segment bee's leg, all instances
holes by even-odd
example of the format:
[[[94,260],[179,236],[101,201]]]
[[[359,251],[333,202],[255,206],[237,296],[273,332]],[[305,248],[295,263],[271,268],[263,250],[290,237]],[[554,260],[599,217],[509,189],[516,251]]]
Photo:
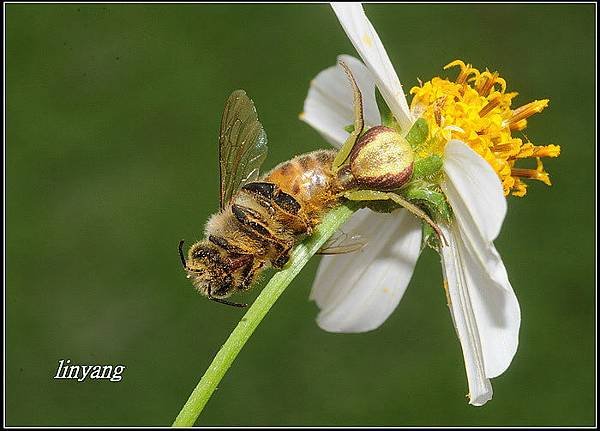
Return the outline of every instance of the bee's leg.
[[[227,260],[229,267],[231,271],[235,271],[239,269],[247,266],[251,264],[254,260],[254,256],[247,254],[238,255],[234,254],[230,254]]]
[[[448,241],[444,236],[441,230],[435,222],[422,210],[417,206],[406,200],[397,194],[390,192],[384,192],[372,190],[357,190],[353,191],[344,192],[343,196],[350,200],[357,201],[382,200],[391,200],[403,207],[428,224],[432,227],[442,242],[448,245]]]
[[[208,240],[214,244],[222,248],[226,251],[230,253],[240,255],[244,255],[248,253],[240,248],[239,248],[232,244],[226,239],[222,237],[214,235],[209,235]]]
[[[275,184],[267,182],[261,182],[255,181],[245,184],[241,189],[246,190],[252,193],[263,197],[269,201],[273,196],[276,186]]]
[[[289,253],[294,244],[293,237],[289,234],[282,238],[271,232],[267,227],[267,222],[262,219],[261,215],[252,209],[240,205],[232,204],[232,212],[240,224],[257,234],[270,248],[275,251],[275,257],[270,259],[274,268],[281,268],[289,259]]]
[[[275,184],[266,182],[251,182],[242,186],[242,190],[250,194],[255,200],[268,211],[271,216],[275,211],[272,204],[273,196],[277,187]]]
[[[243,226],[259,235],[259,236],[268,240],[276,240],[276,239],[267,227],[267,223],[257,211],[242,205],[233,204],[231,208],[233,214],[239,223]]]
[[[267,182],[252,182],[243,186],[242,189],[253,196],[254,200],[266,209],[270,215],[287,227],[290,227],[294,234],[299,234],[310,233],[312,227],[302,210],[301,206],[293,196],[282,191],[276,184]]]
[[[264,265],[264,262],[259,260],[255,259],[252,263],[247,265],[244,269],[243,276],[243,280],[239,288],[239,289],[243,291],[249,289],[252,285],[253,281],[255,280],[256,276],[261,270]]]
[[[273,267],[278,269],[283,268],[283,267],[289,260],[291,252],[291,250],[293,247],[293,242],[286,244],[285,248],[282,249],[277,257],[271,261],[271,263]]]
[[[273,202],[276,208],[280,210],[278,218],[280,222],[286,226],[291,227],[294,234],[312,234],[312,225],[307,217],[298,201],[291,195],[277,188],[273,195]]]
[[[277,205],[278,207],[282,209],[286,212],[293,215],[298,215],[299,211],[301,210],[301,206],[295,198],[291,195],[282,191],[279,187],[273,195],[273,200]]]
[[[222,304],[240,308],[244,308],[248,307],[248,305],[244,303],[238,303],[229,301],[222,298],[220,298],[213,296],[211,291],[211,287],[209,285],[207,292],[207,296],[209,300],[220,303]]]

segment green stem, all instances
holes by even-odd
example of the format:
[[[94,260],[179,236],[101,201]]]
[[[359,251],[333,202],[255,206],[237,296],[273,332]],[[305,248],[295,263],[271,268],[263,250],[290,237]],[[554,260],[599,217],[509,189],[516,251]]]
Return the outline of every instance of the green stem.
[[[288,264],[285,268],[274,275],[248,310],[217,354],[173,423],[173,427],[192,427],[219,383],[241,350],[263,318],[286,288],[310,259],[339,227],[353,214],[354,210],[343,204],[327,213],[312,235],[293,250]]]

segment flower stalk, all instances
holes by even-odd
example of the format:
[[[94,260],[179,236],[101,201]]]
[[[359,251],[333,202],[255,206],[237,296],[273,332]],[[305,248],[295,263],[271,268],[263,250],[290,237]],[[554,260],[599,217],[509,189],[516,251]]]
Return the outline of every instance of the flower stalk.
[[[192,427],[211,396],[241,350],[259,324],[286,288],[299,273],[309,260],[338,229],[349,219],[356,209],[346,205],[341,205],[328,212],[310,237],[293,249],[288,265],[274,275],[242,318],[219,351],[195,388],[173,423],[173,427]]]

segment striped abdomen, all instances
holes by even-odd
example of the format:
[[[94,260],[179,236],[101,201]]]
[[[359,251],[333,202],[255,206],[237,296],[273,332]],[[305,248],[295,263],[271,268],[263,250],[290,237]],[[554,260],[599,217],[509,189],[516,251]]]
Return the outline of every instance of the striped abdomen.
[[[280,189],[294,198],[298,203],[308,219],[309,230],[317,224],[322,213],[339,202],[338,194],[341,190],[335,176],[332,172],[331,167],[335,154],[335,150],[319,150],[306,154],[300,155],[289,161],[282,163],[265,175],[263,181],[275,184]]]
[[[276,267],[282,267],[287,261],[291,250],[300,235],[310,234],[324,212],[339,202],[337,182],[331,171],[331,165],[335,155],[334,151],[321,150],[298,156],[277,166],[258,180],[244,185],[224,210],[214,216],[209,222],[206,230],[207,236],[223,238],[219,246],[226,248],[225,244],[238,253],[250,254]]]
[[[282,268],[288,260],[291,250],[301,236],[310,233],[326,210],[336,205],[339,201],[338,194],[341,190],[331,170],[331,165],[335,155],[334,151],[321,150],[299,156],[276,167],[259,180],[245,184],[233,197],[225,208],[210,218],[205,229],[206,239],[194,244],[188,254],[189,273],[195,286],[203,293],[214,298],[225,298],[235,292],[249,288],[265,267]]]

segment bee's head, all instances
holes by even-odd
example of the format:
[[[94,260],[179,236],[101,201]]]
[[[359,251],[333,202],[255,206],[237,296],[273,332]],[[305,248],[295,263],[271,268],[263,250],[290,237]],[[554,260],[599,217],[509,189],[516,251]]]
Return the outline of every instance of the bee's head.
[[[200,293],[211,298],[225,298],[234,293],[233,284],[233,279],[230,273],[225,254],[225,251],[207,240],[194,243],[188,252],[188,257],[187,262],[181,249],[183,242],[180,242],[180,256],[182,260],[182,264],[193,284]]]

